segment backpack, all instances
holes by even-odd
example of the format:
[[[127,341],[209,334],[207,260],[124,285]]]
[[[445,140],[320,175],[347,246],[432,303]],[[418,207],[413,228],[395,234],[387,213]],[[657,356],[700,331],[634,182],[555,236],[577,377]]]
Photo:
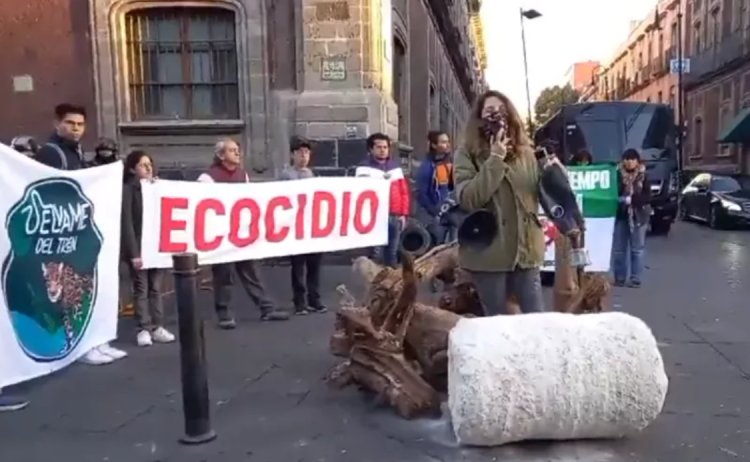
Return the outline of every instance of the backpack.
[[[50,142],[49,142],[44,145],[47,146],[52,147],[59,154],[61,161],[61,167],[59,167],[63,170],[68,170],[68,164],[67,157],[61,147],[54,143]]]

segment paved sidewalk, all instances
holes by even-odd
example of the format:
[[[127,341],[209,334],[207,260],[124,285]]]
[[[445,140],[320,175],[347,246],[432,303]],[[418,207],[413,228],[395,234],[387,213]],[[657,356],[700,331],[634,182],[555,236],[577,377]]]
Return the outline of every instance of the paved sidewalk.
[[[240,462],[363,462],[606,461],[713,462],[750,460],[750,348],[748,292],[745,286],[729,286],[723,261],[701,279],[685,284],[675,284],[674,275],[685,264],[674,257],[683,251],[679,241],[655,241],[648,283],[642,290],[618,289],[614,295],[617,307],[641,316],[654,330],[661,343],[671,382],[665,411],[653,426],[631,440],[612,442],[539,443],[491,449],[457,448],[445,420],[402,421],[387,409],[377,409],[355,390],[332,391],[321,380],[336,361],[327,351],[327,340],[332,329],[333,313],[294,318],[288,323],[259,323],[254,306],[242,311],[237,331],[217,331],[211,321],[206,327],[213,423],[219,437],[215,442],[200,447],[185,447],[176,442],[182,431],[178,345],[138,349],[132,345],[132,334],[123,326],[122,343],[132,356],[103,368],[76,365],[30,387],[31,406],[22,412],[0,414],[0,462]],[[275,296],[289,296],[287,267],[268,267],[264,275]],[[325,271],[327,303],[334,308],[333,287],[351,276],[347,267],[327,266]],[[709,250],[691,249],[700,258],[708,258]],[[201,296],[206,308],[211,307],[210,292]],[[246,299],[238,291],[236,300],[244,305]],[[748,282],[746,265],[740,275]]]

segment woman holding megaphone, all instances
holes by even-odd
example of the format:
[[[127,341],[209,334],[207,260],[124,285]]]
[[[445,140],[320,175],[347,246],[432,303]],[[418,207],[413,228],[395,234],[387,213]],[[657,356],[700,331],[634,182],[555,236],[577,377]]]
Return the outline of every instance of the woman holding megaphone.
[[[509,294],[514,294],[523,313],[535,312],[544,310],[540,274],[540,268],[543,262],[545,247],[542,226],[537,214],[539,207],[539,186],[540,172],[531,141],[525,132],[522,121],[515,107],[505,95],[496,91],[486,91],[475,103],[466,128],[463,144],[456,153],[454,168],[455,185],[460,206],[469,214],[459,229],[459,265],[471,274],[483,305],[486,315],[507,314],[506,302]]]

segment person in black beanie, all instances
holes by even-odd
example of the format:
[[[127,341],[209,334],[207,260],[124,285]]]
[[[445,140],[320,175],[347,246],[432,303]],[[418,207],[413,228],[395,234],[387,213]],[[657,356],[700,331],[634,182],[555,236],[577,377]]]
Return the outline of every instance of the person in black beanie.
[[[118,153],[118,147],[116,142],[109,138],[100,138],[95,148],[95,156],[93,160],[93,165],[96,166],[104,165],[116,162],[119,158]]]
[[[318,253],[291,255],[291,278],[293,293],[293,302],[296,315],[305,315],[311,313],[324,313],[328,309],[321,303],[320,290],[320,271],[322,263],[322,254]],[[313,145],[306,139],[299,137],[293,137],[290,143],[291,157],[291,162],[281,173],[279,180],[301,180],[315,177],[313,172],[308,166]]]

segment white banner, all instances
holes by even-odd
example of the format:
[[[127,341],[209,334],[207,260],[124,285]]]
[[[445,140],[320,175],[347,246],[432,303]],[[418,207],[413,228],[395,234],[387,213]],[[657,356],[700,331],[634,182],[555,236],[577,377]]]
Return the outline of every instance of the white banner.
[[[300,180],[250,183],[207,183],[161,180],[143,183],[143,216],[142,259],[146,268],[168,268],[172,266],[172,254],[184,252],[196,252],[201,265],[320,252],[327,252],[386,245],[388,236],[388,216],[389,182],[382,179],[347,177],[320,177]]]
[[[45,375],[68,365],[92,348],[116,338],[119,288],[118,265],[120,246],[120,218],[123,168],[121,163],[83,170],[67,172],[45,166],[0,143],[0,212],[4,225],[0,238],[0,256],[2,260],[0,314],[0,387],[17,383]]]

